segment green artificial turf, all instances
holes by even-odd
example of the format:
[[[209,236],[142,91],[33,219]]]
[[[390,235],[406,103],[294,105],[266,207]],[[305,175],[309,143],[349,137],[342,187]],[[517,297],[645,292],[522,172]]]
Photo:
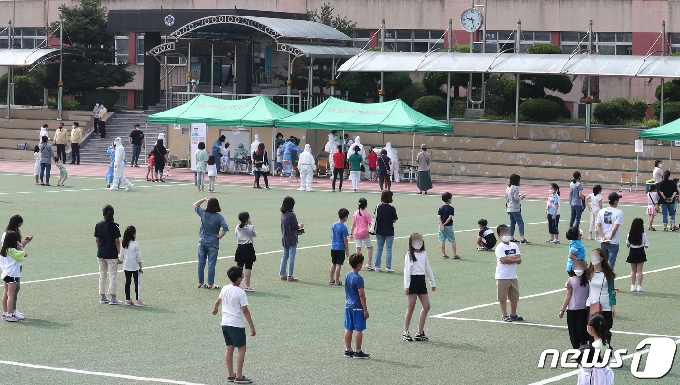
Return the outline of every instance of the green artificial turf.
[[[196,261],[199,221],[191,206],[199,198],[212,195],[220,200],[222,212],[232,230],[222,241],[217,268],[217,284],[227,284],[226,273],[236,246],[233,233],[239,211],[248,210],[258,233],[254,243],[258,258],[253,271],[253,285],[258,291],[247,295],[258,335],[249,339],[244,373],[258,384],[368,383],[373,384],[528,384],[569,372],[565,369],[537,369],[540,352],[549,348],[564,350],[570,347],[567,330],[546,325],[567,326],[557,315],[565,292],[524,299],[519,302],[519,313],[536,326],[482,322],[501,318],[496,304],[450,315],[472,321],[429,317],[425,328],[430,342],[401,342],[406,299],[403,293],[403,258],[411,232],[424,233],[426,246],[437,282],[437,291],[431,294],[431,316],[495,301],[495,254],[476,251],[477,221],[484,216],[492,227],[508,221],[503,199],[454,196],[456,238],[462,260],[442,260],[436,233],[438,208],[442,203],[438,195],[395,194],[394,203],[399,216],[395,231],[393,274],[363,272],[370,315],[363,348],[373,357],[369,360],[343,359],[344,288],[328,286],[330,228],[342,206],[354,213],[358,199],[366,196],[372,209],[380,196],[375,193],[298,192],[294,187],[259,191],[243,185],[218,185],[216,194],[198,194],[192,184],[176,183],[159,184],[136,181],[137,187],[129,192],[104,190],[101,178],[69,178],[64,188],[34,186],[32,176],[0,174],[0,221],[3,225],[16,212],[24,216],[23,235],[34,235],[25,264],[18,307],[28,317],[24,322],[0,324],[2,384],[133,384],[136,380],[8,365],[7,361],[45,366],[207,384],[225,384],[224,348],[219,317],[210,315],[217,291],[196,288]],[[96,250],[93,236],[94,224],[101,219],[101,208],[106,203],[113,205],[120,228],[135,225],[146,268],[140,282],[147,308],[102,305],[98,303]],[[618,280],[619,292],[615,330],[647,334],[678,335],[678,270],[672,269],[646,275],[643,293],[628,293],[629,279]],[[564,270],[568,245],[544,245],[547,234],[543,201],[525,201],[522,208],[530,246],[520,246],[524,262],[518,268],[521,295],[532,295],[562,288],[567,278]],[[307,231],[300,239],[295,268],[299,283],[280,282],[278,275],[281,249],[279,207],[286,194],[296,198],[295,212]],[[678,233],[651,232],[646,271],[680,265],[676,250],[680,245]],[[614,333],[612,345],[632,351],[645,336]],[[615,370],[617,385],[636,383],[627,360],[623,368]],[[624,236],[634,216],[645,217],[644,206],[625,206]],[[616,270],[619,276],[629,275],[625,246],[621,247]],[[677,358],[675,368],[664,378],[651,384],[679,384]],[[119,274],[118,297],[124,299],[123,274]],[[559,224],[562,235],[566,231],[567,213]],[[574,384],[575,376],[554,383]],[[597,246],[594,241],[584,241],[587,250]],[[410,333],[417,332],[417,312]],[[350,268],[344,264],[342,277]]]

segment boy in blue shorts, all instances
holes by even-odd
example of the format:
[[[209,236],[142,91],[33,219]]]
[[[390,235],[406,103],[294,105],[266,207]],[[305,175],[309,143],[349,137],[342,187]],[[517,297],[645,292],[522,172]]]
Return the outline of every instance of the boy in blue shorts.
[[[346,226],[344,223],[348,220],[349,212],[346,208],[342,208],[338,211],[339,221],[333,224],[331,228],[331,237],[332,241],[331,246],[331,255],[332,263],[330,269],[330,278],[329,285],[341,286],[342,282],[339,280],[341,269],[345,259],[348,255],[348,239],[349,234]]]
[[[222,305],[222,330],[226,346],[226,351],[225,355],[228,372],[227,382],[244,383],[251,383],[252,380],[244,376],[242,371],[246,352],[246,335],[244,322],[244,318],[248,322],[251,332],[251,336],[255,336],[256,332],[248,307],[248,303],[245,292],[239,287],[243,278],[243,272],[241,267],[233,266],[227,271],[227,275],[232,283],[231,285],[225,285],[222,289],[212,311],[213,316],[217,314],[219,306]],[[233,363],[233,354],[236,347],[238,349],[236,373],[234,370]]]
[[[363,352],[362,347],[363,332],[366,328],[366,321],[369,317],[364,290],[364,279],[358,274],[362,268],[364,259],[363,255],[359,253],[354,253],[349,258],[349,263],[353,270],[346,275],[345,284],[346,299],[345,316],[345,331],[344,336],[346,349],[343,357],[350,358],[367,359],[371,356]],[[354,330],[356,333],[355,341],[356,345],[356,351],[352,351],[351,344]]]
[[[438,211],[439,229],[438,234],[442,252],[442,258],[447,259],[450,257],[446,254],[446,241],[451,242],[452,247],[453,259],[460,259],[456,251],[456,245],[455,236],[453,228],[453,223],[454,209],[451,205],[452,194],[448,192],[442,193],[442,200],[445,204],[440,207]]]

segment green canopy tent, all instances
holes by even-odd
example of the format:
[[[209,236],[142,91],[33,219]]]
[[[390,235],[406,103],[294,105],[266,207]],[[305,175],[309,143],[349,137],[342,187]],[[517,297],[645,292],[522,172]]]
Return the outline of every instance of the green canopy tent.
[[[225,100],[203,95],[199,95],[184,104],[169,110],[150,115],[146,118],[147,122],[166,124],[180,124],[203,123],[210,126],[237,126],[260,127],[269,127],[274,125],[275,120],[290,117],[293,113],[276,104],[265,96],[260,96],[236,100]]]
[[[670,141],[670,159],[672,162],[672,154],[673,142],[680,139],[680,119],[668,123],[657,127],[656,127],[640,131],[637,136],[642,139],[657,140],[661,141],[665,140]]]
[[[453,134],[453,126],[428,117],[414,110],[400,99],[387,102],[366,104],[351,102],[331,97],[317,106],[304,112],[282,119],[276,120],[275,124],[279,128],[294,128],[316,130],[333,130],[392,133],[407,132],[413,132],[413,147],[415,147],[415,132]]]

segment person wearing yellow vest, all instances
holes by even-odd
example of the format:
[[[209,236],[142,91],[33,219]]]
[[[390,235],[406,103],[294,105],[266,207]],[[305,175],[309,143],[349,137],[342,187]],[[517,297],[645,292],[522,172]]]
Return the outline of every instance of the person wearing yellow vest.
[[[108,112],[103,102],[99,102],[101,107],[98,113],[99,122],[99,126],[100,140],[104,140],[106,135],[106,131],[105,131],[107,115]]]
[[[71,160],[70,164],[80,164],[80,146],[82,139],[82,130],[79,126],[79,122],[73,122],[72,129],[70,133],[71,150]]]
[[[68,131],[64,129],[63,122],[60,122],[56,131],[53,138],[55,144],[57,148],[57,157],[63,162],[65,162],[66,156],[66,144],[68,140]]]

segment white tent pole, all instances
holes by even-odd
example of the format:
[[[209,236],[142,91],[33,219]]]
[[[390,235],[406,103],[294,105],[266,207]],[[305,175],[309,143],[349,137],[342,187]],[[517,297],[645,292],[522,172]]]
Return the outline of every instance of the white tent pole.
[[[636,153],[636,183],[635,192],[637,193],[638,186],[638,182],[639,166],[639,153]]]
[[[516,86],[515,117],[515,130],[514,139],[518,139],[519,108],[520,84],[520,74],[518,73],[515,75],[516,79]],[[516,40],[515,49],[515,53],[520,53],[521,35],[521,20],[517,20]]]
[[[415,135],[416,133],[414,129],[413,133],[412,144],[412,157],[411,162],[412,166],[414,162],[414,158],[415,140]]]
[[[660,101],[660,126],[664,124],[664,88],[665,78],[661,78]],[[665,21],[662,21],[661,39],[662,51],[660,55],[665,56],[666,52],[665,51],[665,44],[666,46],[665,39]]]

